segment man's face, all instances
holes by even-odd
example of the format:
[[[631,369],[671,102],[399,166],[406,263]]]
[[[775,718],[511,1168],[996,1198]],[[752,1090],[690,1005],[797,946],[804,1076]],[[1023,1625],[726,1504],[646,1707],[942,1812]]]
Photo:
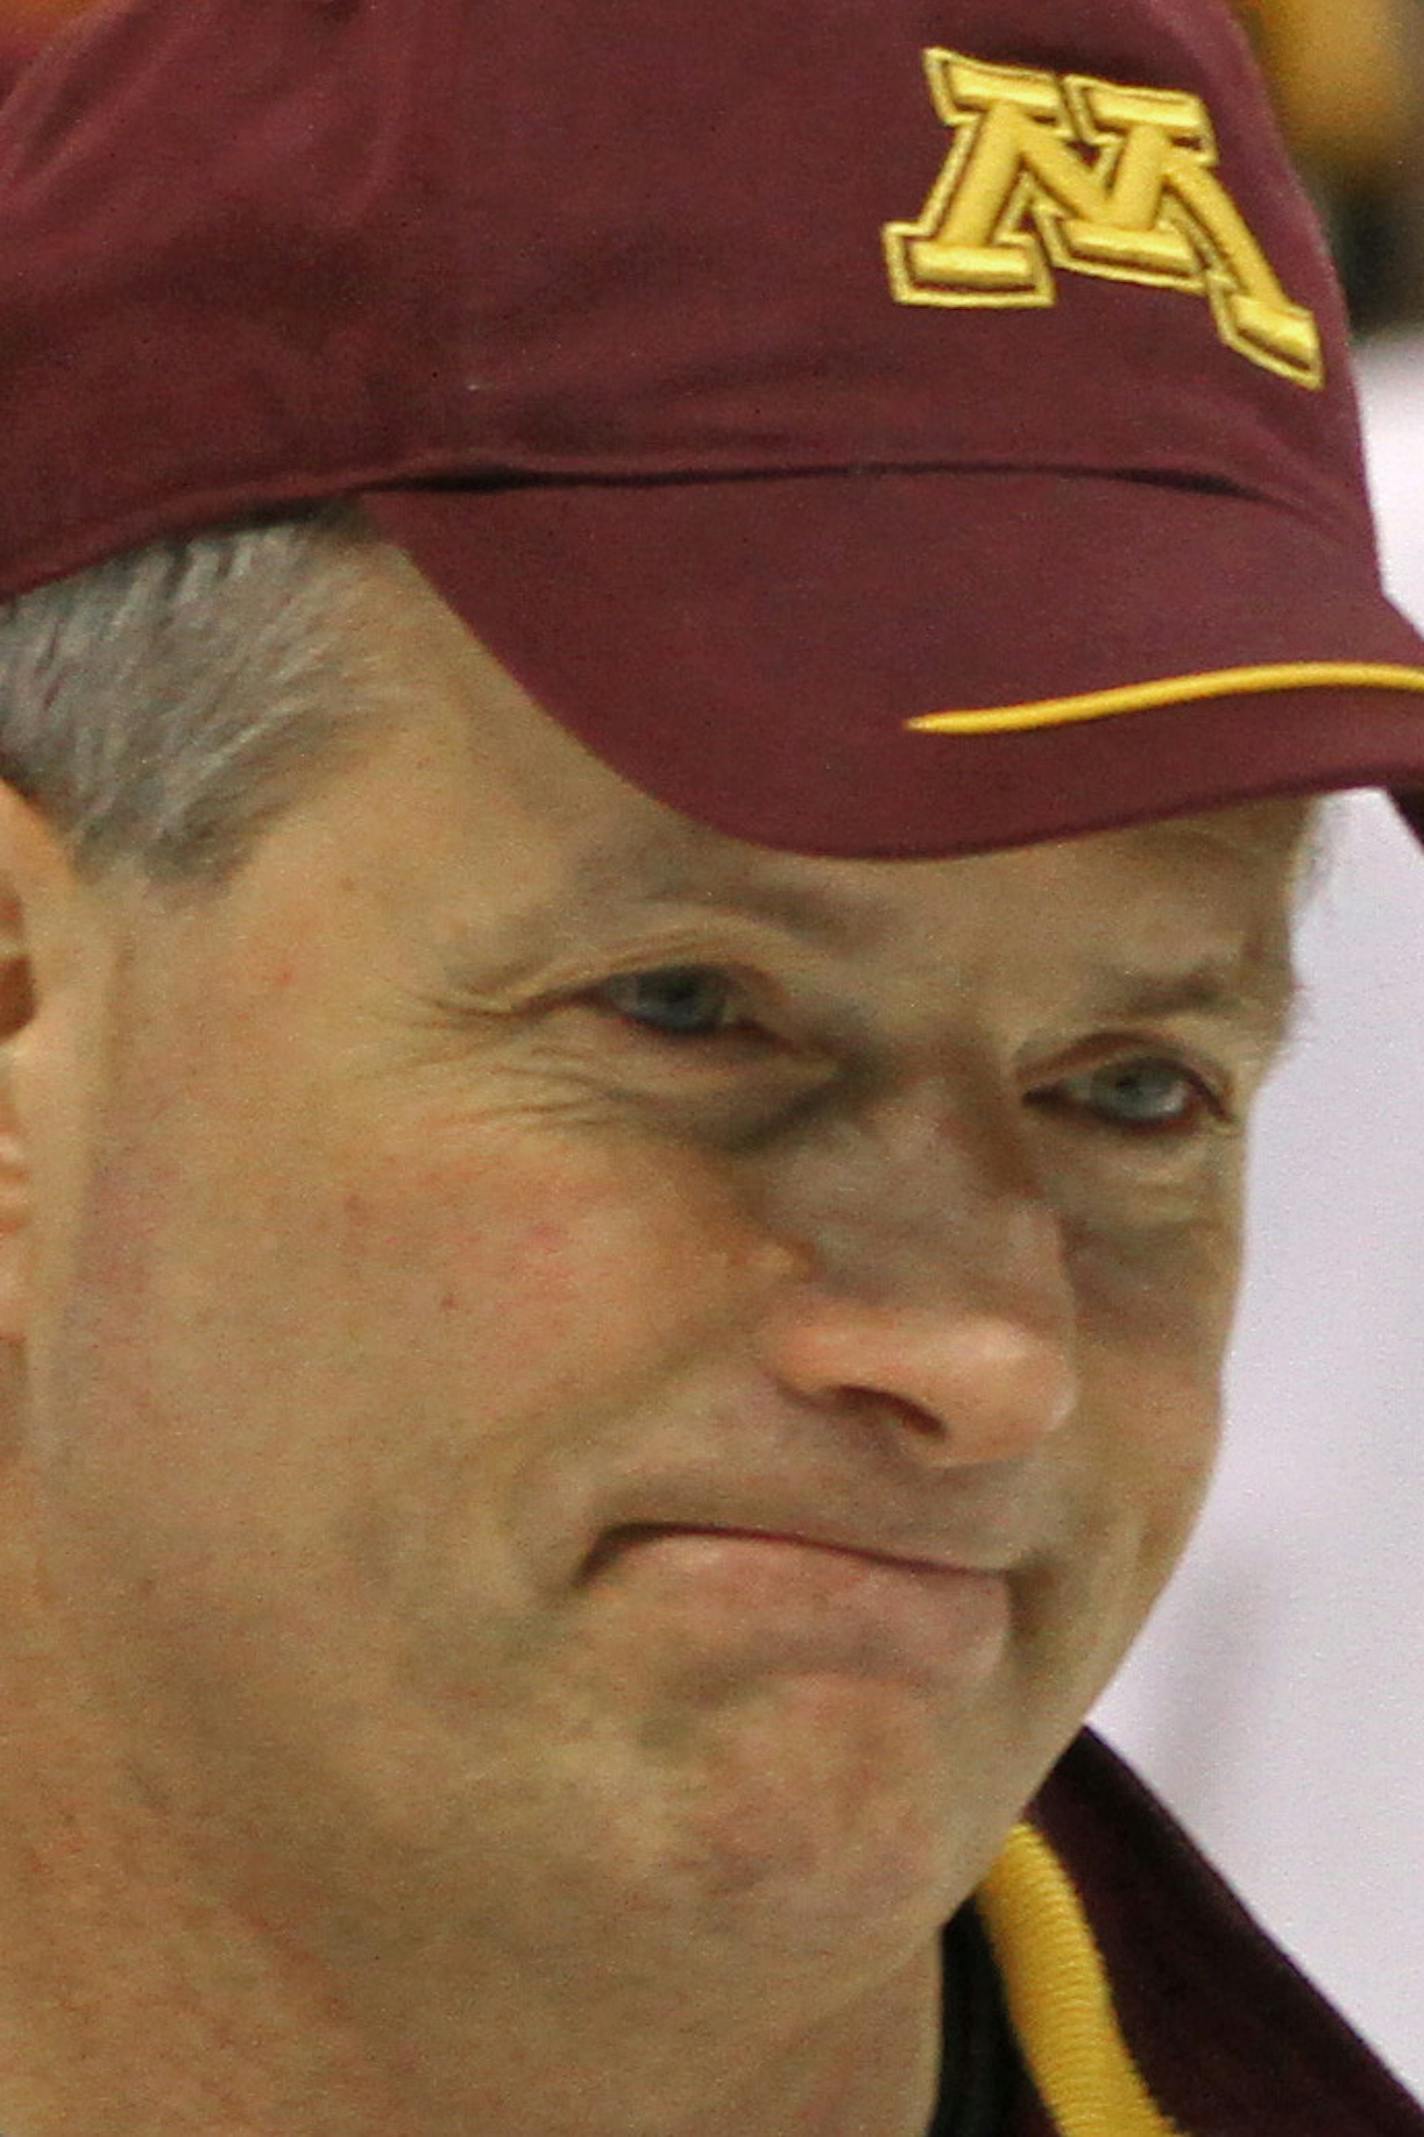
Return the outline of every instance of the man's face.
[[[234,888],[186,915],[137,890],[107,896],[79,978],[40,1003],[15,1052],[17,1102],[39,1184],[28,1271],[26,1456],[48,1589],[133,1788],[253,1912],[386,1960],[426,1939],[536,1967],[555,1933],[566,1966],[627,1951],[689,1970],[736,1947],[791,1970],[853,1933],[872,1964],[909,1951],[955,1908],[1114,1668],[1181,1548],[1213,1457],[1221,1360],[1237,1281],[1243,1124],[1284,1005],[1287,873],[1301,813],[1293,804],[956,862],[868,863],[774,855],[687,825],[622,784],[530,706],[415,583],[396,572],[370,598],[410,712],[363,764],[277,828]]]

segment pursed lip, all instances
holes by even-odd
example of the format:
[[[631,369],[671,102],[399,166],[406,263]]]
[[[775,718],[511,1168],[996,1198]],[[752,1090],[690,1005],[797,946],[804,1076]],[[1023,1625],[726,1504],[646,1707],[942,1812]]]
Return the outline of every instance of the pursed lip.
[[[869,1561],[902,1570],[943,1576],[964,1575],[997,1576],[1009,1570],[1001,1560],[993,1562],[961,1550],[888,1547],[880,1540],[817,1523],[734,1523],[717,1520],[682,1519],[666,1521],[651,1520],[626,1523],[605,1530],[584,1565],[585,1578],[593,1578],[627,1546],[659,1537],[691,1534],[790,1543]]]

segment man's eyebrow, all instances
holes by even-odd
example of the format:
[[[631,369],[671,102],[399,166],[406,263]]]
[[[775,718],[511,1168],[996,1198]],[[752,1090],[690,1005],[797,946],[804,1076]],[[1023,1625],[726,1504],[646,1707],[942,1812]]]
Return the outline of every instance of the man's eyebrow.
[[[689,827],[692,837],[651,834],[636,841],[584,852],[569,868],[556,890],[511,911],[482,937],[492,963],[510,977],[558,953],[562,941],[591,929],[614,927],[674,909],[741,914],[820,941],[833,949],[872,951],[894,937],[896,917],[821,886],[800,883],[771,874],[730,873],[724,861],[711,865],[697,852],[696,827]]]
[[[1306,1014],[1307,996],[1286,936],[1261,947],[1248,947],[1239,955],[1213,955],[1177,971],[1150,971],[1110,960],[1101,961],[1085,975],[1085,997],[1100,1011],[1124,1018],[1164,1019],[1189,1016],[1205,1017],[1236,1026],[1255,1044],[1267,1062],[1292,1046]]]
[[[734,910],[822,940],[832,947],[873,948],[893,934],[895,922],[857,897],[777,874],[774,862],[755,871],[732,866],[717,849],[719,836],[694,824],[669,831],[660,826],[650,828],[633,842],[585,852],[569,873],[573,904],[583,910],[636,912],[673,904]]]

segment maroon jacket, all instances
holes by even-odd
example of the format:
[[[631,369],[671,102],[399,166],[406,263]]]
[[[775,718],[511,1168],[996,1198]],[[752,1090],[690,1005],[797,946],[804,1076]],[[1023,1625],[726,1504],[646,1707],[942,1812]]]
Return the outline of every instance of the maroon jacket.
[[[1077,1886],[1112,1982],[1118,2017],[1138,2068],[1161,2108],[1188,2137],[1424,2137],[1424,2108],[1414,2102],[1353,2031],[1266,1936],[1172,1818],[1101,1740],[1084,1731],[1057,1766],[1029,1812]],[[1041,2104],[1023,2096],[1004,2137],[1059,2137]]]

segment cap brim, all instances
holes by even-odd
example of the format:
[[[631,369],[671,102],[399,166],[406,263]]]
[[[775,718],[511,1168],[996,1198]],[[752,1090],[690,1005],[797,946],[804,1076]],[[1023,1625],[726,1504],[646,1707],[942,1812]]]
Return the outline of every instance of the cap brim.
[[[399,489],[366,494],[367,512],[530,695],[605,763],[674,810],[745,840],[810,854],[876,857],[949,855],[1062,837],[1258,798],[1358,786],[1424,791],[1424,641],[1383,597],[1361,542],[1336,541],[1290,509],[1217,490],[1089,474],[922,470],[634,483]]]

